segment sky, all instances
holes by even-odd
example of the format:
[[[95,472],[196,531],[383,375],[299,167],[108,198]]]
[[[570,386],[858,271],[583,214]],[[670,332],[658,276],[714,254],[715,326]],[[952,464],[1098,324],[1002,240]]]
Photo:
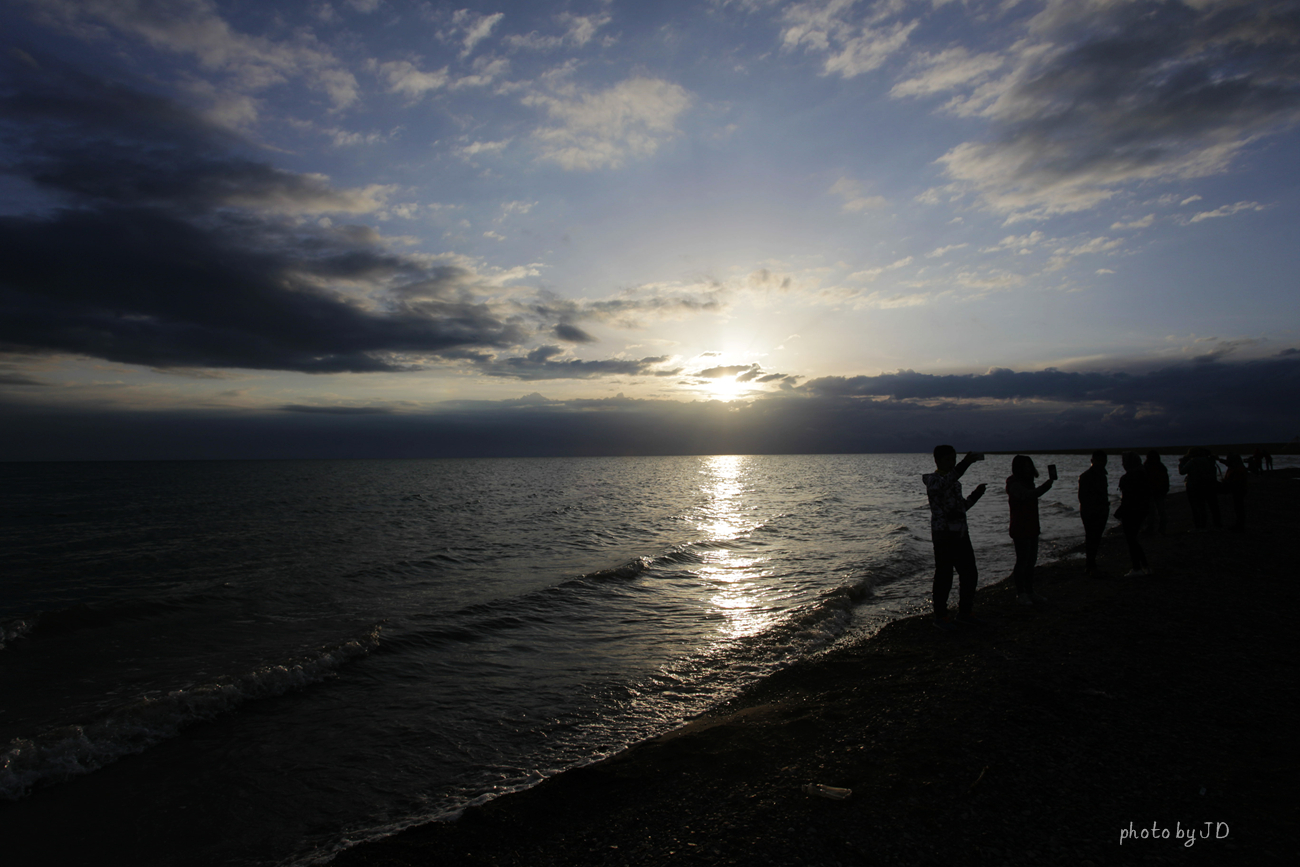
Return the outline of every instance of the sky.
[[[389,0],[12,0],[0,7],[0,449],[4,460],[144,459],[927,451],[937,442],[990,450],[1293,440],[1300,435],[1300,4],[1294,0],[739,0],[438,3]]]

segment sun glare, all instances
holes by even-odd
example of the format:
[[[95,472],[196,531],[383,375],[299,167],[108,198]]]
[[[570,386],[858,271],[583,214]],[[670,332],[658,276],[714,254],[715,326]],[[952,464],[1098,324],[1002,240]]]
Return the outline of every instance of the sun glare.
[[[729,378],[724,377],[714,381],[705,386],[705,390],[710,399],[726,402],[745,396],[750,390],[748,384],[738,381],[735,377]]]

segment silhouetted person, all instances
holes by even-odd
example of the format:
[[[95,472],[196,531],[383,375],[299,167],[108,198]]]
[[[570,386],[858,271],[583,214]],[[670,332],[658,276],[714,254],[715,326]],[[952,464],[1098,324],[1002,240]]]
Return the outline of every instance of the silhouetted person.
[[[950,445],[938,445],[933,452],[937,472],[923,475],[930,507],[932,540],[935,556],[935,570],[933,588],[933,606],[936,626],[947,631],[956,627],[948,618],[947,603],[951,591],[954,568],[959,576],[959,605],[958,622],[979,623],[972,614],[977,582],[977,568],[965,514],[980,498],[986,490],[986,484],[979,484],[969,497],[963,497],[960,478],[973,462],[985,459],[983,454],[971,452],[958,463],[955,448]]]
[[[1233,527],[1234,531],[1240,532],[1245,530],[1245,505],[1248,483],[1248,476],[1246,468],[1239,454],[1229,454],[1224,462],[1227,468],[1225,472],[1222,484],[1225,490],[1231,495],[1234,506],[1234,512],[1235,522]]]
[[[1085,530],[1085,570],[1087,574],[1095,576],[1097,571],[1096,559],[1100,544],[1110,513],[1110,505],[1106,465],[1107,456],[1104,450],[1096,450],[1092,455],[1090,468],[1078,477],[1078,495],[1081,516]]]
[[[1193,447],[1180,459],[1178,467],[1180,474],[1184,475],[1187,498],[1192,511],[1194,524],[1197,531],[1204,531],[1206,526],[1206,515],[1207,507],[1214,527],[1222,527],[1217,494],[1217,476],[1216,457],[1203,447]]]
[[[1125,577],[1144,576],[1151,574],[1144,551],[1139,540],[1139,533],[1150,508],[1149,483],[1140,458],[1133,452],[1125,452],[1122,458],[1122,465],[1125,471],[1118,484],[1121,500],[1115,516],[1120,520],[1124,536],[1128,545],[1132,567]]]
[[[1147,520],[1147,526],[1162,536],[1166,534],[1167,518],[1166,499],[1170,486],[1168,470],[1162,463],[1158,450],[1153,449],[1148,452],[1143,466],[1148,480],[1151,505]]]
[[[1016,557],[1013,576],[1019,602],[1024,605],[1043,604],[1048,600],[1033,591],[1033,575],[1038,552],[1040,531],[1038,500],[1052,487],[1053,481],[1049,479],[1040,485],[1034,486],[1034,480],[1039,474],[1031,458],[1025,455],[1016,455],[1012,462],[1012,474],[1007,478],[1005,490],[1007,494],[1010,514],[1009,533],[1013,541]]]
[[[1249,461],[1249,473],[1255,475],[1260,475],[1266,465],[1268,470],[1273,470],[1273,462],[1272,455],[1261,446],[1256,448]]]

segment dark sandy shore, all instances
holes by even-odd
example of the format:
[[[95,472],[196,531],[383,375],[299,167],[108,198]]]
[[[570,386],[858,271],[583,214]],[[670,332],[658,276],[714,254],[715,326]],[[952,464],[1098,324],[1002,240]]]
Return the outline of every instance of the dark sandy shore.
[[[534,788],[470,810],[456,823],[427,825],[341,853],[336,865],[442,865],[803,864],[1300,864],[1300,751],[1297,747],[1297,544],[1300,539],[1300,476],[1282,470],[1251,480],[1249,531],[1192,533],[1187,505],[1179,495],[1170,499],[1170,536],[1145,540],[1155,576],[1126,579],[1127,551],[1119,536],[1107,538],[1102,557],[1103,579],[1085,578],[1079,559],[1039,568],[1038,587],[1053,603],[1045,608],[1022,609],[1005,583],[982,588],[977,612],[991,623],[949,636],[919,617],[893,623],[876,636],[793,667],[682,729],[635,747],[604,763],[562,774]],[[804,793],[808,782],[851,788],[851,798],[837,801]]]

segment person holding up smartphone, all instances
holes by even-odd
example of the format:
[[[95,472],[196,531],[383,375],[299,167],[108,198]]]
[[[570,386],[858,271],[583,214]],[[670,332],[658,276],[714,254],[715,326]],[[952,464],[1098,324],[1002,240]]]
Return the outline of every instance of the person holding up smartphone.
[[[947,602],[951,591],[954,569],[959,577],[959,609],[956,623],[977,625],[981,622],[972,615],[978,575],[975,557],[967,526],[966,513],[983,495],[987,486],[979,484],[968,497],[963,497],[960,478],[972,463],[985,459],[982,453],[970,452],[958,463],[955,448],[950,445],[938,445],[933,452],[937,472],[922,475],[930,505],[932,541],[935,555],[935,571],[933,587],[933,604],[936,627],[948,631],[955,629],[957,625],[948,618]]]
[[[1056,477],[1054,464],[1049,466],[1049,479],[1036,487],[1033,482],[1039,474],[1031,458],[1025,454],[1013,457],[1011,475],[1007,478],[1005,488],[1008,498],[1010,514],[1009,532],[1013,541],[1016,557],[1013,576],[1019,603],[1023,605],[1045,604],[1047,600],[1033,590],[1033,575],[1038,552],[1040,531],[1038,500],[1051,488]]]

